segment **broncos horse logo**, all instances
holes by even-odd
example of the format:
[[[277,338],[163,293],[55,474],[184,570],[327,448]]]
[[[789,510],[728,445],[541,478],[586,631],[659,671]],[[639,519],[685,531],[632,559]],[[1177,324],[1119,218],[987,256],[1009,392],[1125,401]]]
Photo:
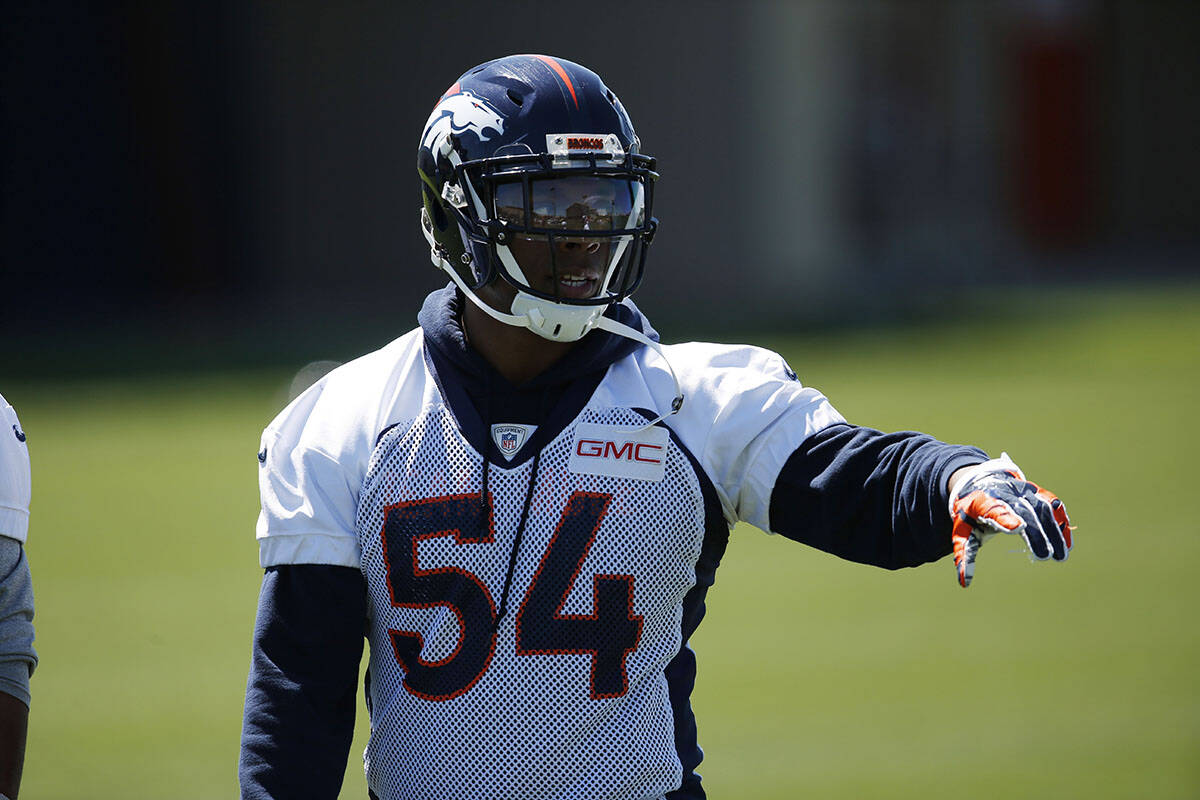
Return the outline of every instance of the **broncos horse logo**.
[[[464,90],[458,93],[448,95],[437,105],[426,123],[422,146],[436,151],[450,134],[457,135],[471,130],[483,143],[492,137],[485,132],[490,129],[497,135],[503,135],[504,118],[485,101]]]

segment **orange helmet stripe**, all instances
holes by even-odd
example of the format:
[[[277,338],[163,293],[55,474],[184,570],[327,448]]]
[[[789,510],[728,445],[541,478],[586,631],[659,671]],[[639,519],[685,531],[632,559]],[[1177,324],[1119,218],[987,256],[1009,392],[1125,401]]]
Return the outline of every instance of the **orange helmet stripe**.
[[[574,87],[567,73],[558,62],[548,56],[536,55],[535,57],[542,61],[552,68],[567,87],[578,110],[579,106]]]

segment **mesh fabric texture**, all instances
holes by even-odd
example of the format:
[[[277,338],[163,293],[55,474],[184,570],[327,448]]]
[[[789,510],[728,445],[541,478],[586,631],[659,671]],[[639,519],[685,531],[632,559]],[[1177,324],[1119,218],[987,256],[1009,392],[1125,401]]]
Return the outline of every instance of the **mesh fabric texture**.
[[[413,509],[462,509],[465,502],[480,504],[482,457],[465,441],[445,407],[433,406],[384,435],[374,451],[361,494],[357,527],[369,597],[371,739],[365,757],[369,786],[381,800],[461,798],[658,798],[680,785],[683,773],[675,750],[673,716],[664,669],[681,648],[682,599],[693,585],[705,530],[705,511],[699,480],[687,458],[673,442],[668,446],[663,481],[575,474],[567,468],[579,422],[641,427],[646,420],[628,409],[588,408],[541,451],[526,524],[514,564],[509,600],[484,668],[435,699],[406,684],[406,670],[394,647],[392,630],[420,638],[420,662],[448,674],[458,670],[480,643],[462,641],[464,629],[483,630],[463,617],[490,613],[468,605],[482,587],[494,610],[499,606],[535,460],[510,468],[490,466],[491,527],[479,515],[455,535],[445,528],[468,517],[412,517]],[[577,620],[598,616],[598,624],[581,623],[596,651],[617,652],[624,670],[615,686],[612,660],[602,666],[595,651],[552,652],[561,627],[551,616]],[[581,508],[603,509],[583,560],[551,556],[566,546],[565,509]],[[553,610],[534,608],[530,588],[568,587]],[[388,509],[407,509],[413,524],[387,526]],[[408,573],[407,594],[396,601],[397,574],[389,581],[389,551],[392,571]],[[450,597],[432,587],[452,578],[463,591]],[[597,598],[606,579],[609,600],[602,615]],[[396,562],[397,553],[409,553],[412,564]],[[628,588],[628,616],[619,590]]]

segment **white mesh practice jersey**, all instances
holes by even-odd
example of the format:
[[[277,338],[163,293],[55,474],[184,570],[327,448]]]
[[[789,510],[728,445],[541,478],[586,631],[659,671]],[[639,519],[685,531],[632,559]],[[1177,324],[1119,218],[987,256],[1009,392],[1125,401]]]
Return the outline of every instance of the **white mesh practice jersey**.
[[[660,356],[644,348],[614,363],[578,415],[558,431],[543,432],[535,450],[488,466],[444,398],[425,360],[420,330],[334,371],[293,402],[264,432],[261,477],[263,508],[258,527],[263,567],[298,562],[360,567],[369,597],[371,738],[365,758],[369,785],[379,798],[659,798],[678,788],[697,761],[688,699],[694,668],[687,642],[732,522],[742,519],[766,530],[771,489],[784,462],[811,433],[843,420],[818,392],[801,386],[779,356],[758,348],[692,344],[664,347],[686,397],[681,411],[658,425],[646,426],[674,398],[674,384]]]
[[[31,491],[30,461],[26,443],[26,435],[12,406],[0,394],[0,425],[4,426],[0,432],[0,534],[25,543],[27,537]]]

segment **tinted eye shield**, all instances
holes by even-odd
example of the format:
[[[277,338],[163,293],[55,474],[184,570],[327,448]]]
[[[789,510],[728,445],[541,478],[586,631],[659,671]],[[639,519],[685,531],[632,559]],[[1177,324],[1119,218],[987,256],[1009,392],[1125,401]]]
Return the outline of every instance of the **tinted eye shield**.
[[[630,218],[641,214],[643,190],[640,183],[620,178],[590,175],[585,177],[556,177],[498,183],[493,186],[494,216],[521,231],[557,231],[586,238],[597,232],[614,230],[629,231]]]
[[[487,249],[494,271],[517,289],[545,299],[580,305],[604,305],[622,299],[636,289],[642,279],[646,251],[659,225],[651,214],[654,182],[657,178],[654,158],[635,154],[614,155],[596,152],[572,156],[568,163],[557,161],[549,154],[526,154],[494,157],[462,163],[455,168],[458,185],[472,196],[456,206],[474,243]],[[544,240],[549,246],[551,268],[557,282],[556,244],[564,240],[609,240],[607,247],[617,251],[598,297],[565,299],[556,292],[551,295],[517,281],[501,264],[497,246],[509,247],[516,238]]]

